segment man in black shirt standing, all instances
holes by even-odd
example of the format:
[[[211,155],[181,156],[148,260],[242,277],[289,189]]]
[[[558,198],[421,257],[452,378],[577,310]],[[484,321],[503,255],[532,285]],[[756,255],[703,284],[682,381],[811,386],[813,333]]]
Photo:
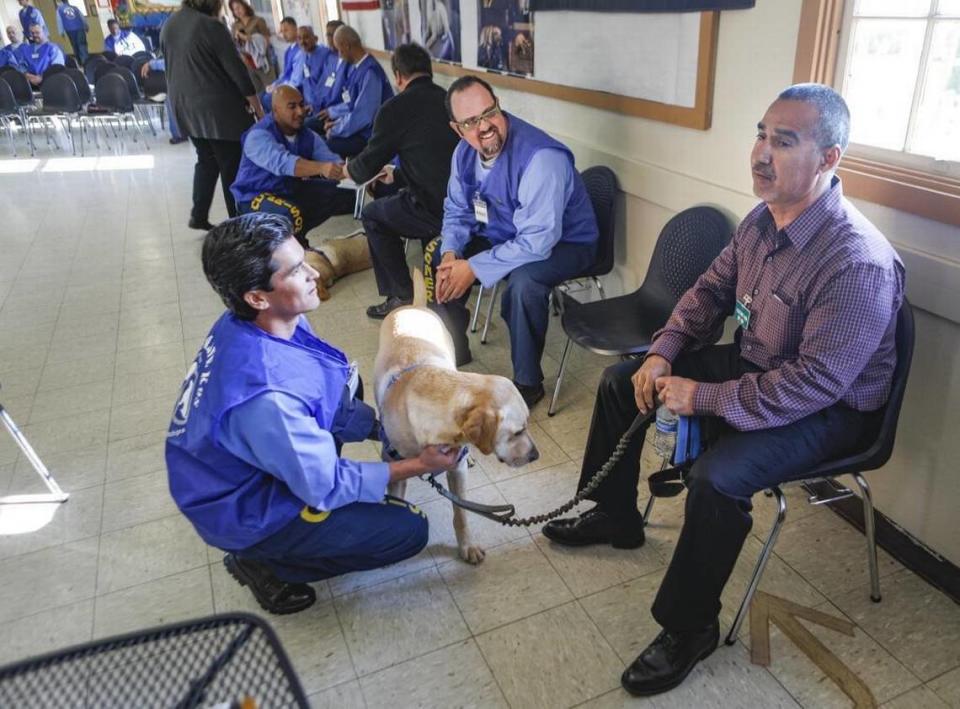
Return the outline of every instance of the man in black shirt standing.
[[[416,238],[425,243],[439,235],[452,155],[460,139],[449,125],[444,102],[446,91],[433,83],[431,57],[420,45],[410,43],[398,46],[393,54],[391,62],[398,94],[381,106],[374,122],[372,135],[365,149],[345,166],[345,174],[359,184],[368,181],[384,170],[386,174],[380,181],[401,187],[396,194],[373,201],[363,209],[362,220],[367,237],[379,292],[386,300],[367,309],[367,316],[382,320],[392,309],[412,302],[413,288],[403,249],[404,239]],[[400,167],[394,170],[390,161],[399,156]]]

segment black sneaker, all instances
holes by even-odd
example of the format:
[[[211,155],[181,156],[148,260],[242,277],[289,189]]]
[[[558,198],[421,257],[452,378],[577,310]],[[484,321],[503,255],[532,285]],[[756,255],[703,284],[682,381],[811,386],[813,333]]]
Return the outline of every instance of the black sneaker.
[[[535,404],[544,398],[545,392],[544,388],[541,383],[536,385],[523,385],[513,381],[514,385],[521,395],[528,407],[532,409]]]
[[[206,220],[201,221],[195,218],[191,217],[188,223],[188,228],[194,229],[208,231],[215,227]]]
[[[248,586],[253,593],[259,605],[270,613],[281,615],[299,612],[313,605],[316,599],[316,594],[313,588],[305,583],[289,583],[278,579],[265,564],[254,560],[242,559],[233,554],[229,553],[224,556],[224,564],[228,572],[243,586]]]
[[[398,308],[412,303],[412,299],[404,299],[394,296],[390,296],[382,303],[375,305],[369,306],[366,311],[367,316],[373,319],[384,319],[389,313]]]

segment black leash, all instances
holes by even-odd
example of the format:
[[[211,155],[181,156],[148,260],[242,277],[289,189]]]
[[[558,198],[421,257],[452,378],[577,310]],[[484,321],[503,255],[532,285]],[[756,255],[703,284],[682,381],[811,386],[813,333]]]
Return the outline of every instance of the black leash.
[[[586,485],[571,499],[559,507],[547,513],[524,518],[513,518],[516,513],[514,505],[488,505],[466,500],[446,489],[436,479],[437,473],[433,473],[423,479],[441,495],[457,506],[506,526],[525,527],[546,522],[565,514],[590,495],[609,474],[615,465],[622,457],[633,435],[648,421],[655,415],[655,409],[645,414],[639,414],[621,438],[607,462],[598,470]]]

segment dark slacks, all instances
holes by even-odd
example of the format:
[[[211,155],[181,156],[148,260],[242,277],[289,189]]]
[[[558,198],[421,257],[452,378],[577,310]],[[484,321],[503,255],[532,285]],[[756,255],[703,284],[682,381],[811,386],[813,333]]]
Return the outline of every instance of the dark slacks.
[[[583,273],[595,262],[597,245],[558,243],[546,260],[523,264],[511,271],[505,279],[506,286],[501,295],[501,314],[509,329],[514,380],[521,385],[536,386],[543,381],[543,373],[540,365],[549,323],[549,294],[554,287]],[[469,349],[466,333],[470,317],[467,304],[472,288],[467,290],[459,299],[442,304],[436,303],[434,276],[441,259],[440,240],[430,243],[425,252],[425,270],[430,306],[441,316],[453,339],[459,361]],[[492,247],[489,241],[475,235],[466,246],[463,256],[468,258]]]
[[[853,452],[874,420],[872,416],[837,404],[785,426],[755,431],[738,432],[715,417],[704,419],[708,448],[694,463],[688,475],[684,522],[676,548],[651,611],[662,627],[675,631],[701,629],[718,617],[721,595],[752,525],[750,499],[755,493],[784,482],[805,477],[818,463]],[[606,368],[599,385],[580,481],[581,488],[610,456],[620,437],[638,414],[631,377],[641,365],[641,360],[629,360]],[[637,520],[637,488],[643,431],[636,432],[622,459],[591,497],[613,516]],[[681,355],[673,364],[672,374],[704,382],[723,382],[760,370],[740,357],[739,346],[720,345]]]
[[[424,245],[440,233],[441,221],[416,200],[410,190],[402,189],[398,194],[374,200],[366,205],[362,214],[362,222],[368,241],[375,277],[380,295],[387,297],[393,296],[406,300],[412,299],[413,287],[404,251],[404,239],[418,239]]]
[[[70,30],[66,31],[70,43],[79,66],[83,67],[89,55],[88,50],[86,32],[82,30]]]
[[[388,496],[380,503],[355,503],[327,512],[319,512],[304,508],[300,515],[278,532],[238,554],[242,558],[253,559],[267,564],[278,578],[287,582],[313,582],[351,572],[382,567],[416,555],[425,547],[428,539],[428,522],[424,513],[414,506],[402,500]]]
[[[306,234],[313,228],[335,215],[352,213],[354,206],[354,191],[338,188],[334,182],[323,180],[297,180],[291,194],[282,196],[269,193],[262,193],[249,202],[237,203],[238,213],[261,212],[278,214],[288,217],[293,225],[294,234],[302,244],[307,245]]]
[[[194,146],[197,154],[197,162],[195,166],[193,189],[193,205],[191,216],[195,221],[204,222],[208,219],[218,176],[221,184],[228,215],[230,218],[237,215],[236,205],[229,188],[236,178],[242,156],[242,147],[240,141],[234,141],[200,138],[191,136],[190,139]]]

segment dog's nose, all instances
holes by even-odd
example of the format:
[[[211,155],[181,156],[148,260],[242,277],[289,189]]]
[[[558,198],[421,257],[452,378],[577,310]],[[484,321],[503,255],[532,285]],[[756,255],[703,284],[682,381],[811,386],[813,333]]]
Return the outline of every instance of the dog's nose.
[[[537,460],[540,456],[538,449],[534,446],[528,455],[528,461],[533,462]]]

